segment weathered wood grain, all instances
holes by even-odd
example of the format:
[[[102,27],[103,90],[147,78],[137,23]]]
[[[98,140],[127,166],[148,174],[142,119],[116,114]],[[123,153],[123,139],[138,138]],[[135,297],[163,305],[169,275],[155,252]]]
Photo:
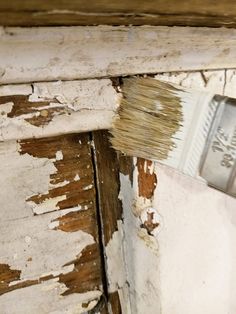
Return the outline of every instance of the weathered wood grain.
[[[157,73],[173,71],[183,71],[232,68],[236,67],[236,53],[234,48],[236,41],[236,30],[232,29],[173,27],[156,27],[152,26],[134,27],[122,27],[101,26],[97,27],[40,28],[2,28],[0,38],[1,42],[0,53],[0,84],[19,83],[36,81],[69,80],[87,78],[130,75],[144,73]]]
[[[94,172],[89,138],[88,134],[75,135],[75,134],[38,139],[29,139],[17,142],[11,141],[0,143],[0,169],[1,173],[0,182],[1,186],[0,195],[0,213],[1,217],[0,226],[0,313],[23,314],[37,312],[47,313],[60,310],[61,313],[82,313],[91,309],[98,303],[103,292],[102,273],[96,209],[96,193],[94,183]],[[20,304],[23,299],[25,304]]]
[[[126,313],[129,300],[125,299],[120,300],[120,294],[124,294],[127,289],[126,280],[126,274],[123,250],[124,241],[123,222],[123,211],[121,201],[119,197],[120,189],[120,180],[119,176],[120,164],[117,153],[112,149],[109,140],[109,133],[106,131],[93,132],[94,151],[96,164],[96,172],[100,215],[101,219],[101,227],[103,232],[103,236],[105,263],[108,286],[108,308],[111,314],[115,314]],[[130,160],[127,159],[127,166]],[[123,162],[124,167],[125,162]]]
[[[93,133],[93,138],[95,151],[95,155],[97,174],[97,178],[99,193],[99,200],[101,213],[103,220],[104,239],[104,243],[106,246],[111,239],[114,232],[118,230],[118,221],[122,219],[122,207],[121,202],[118,197],[119,195],[119,164],[117,154],[111,147],[109,140],[109,133],[105,131],[99,131]]]
[[[118,26],[122,25],[131,26],[129,25],[138,26],[144,25],[163,26],[179,26],[202,27],[219,27],[236,28],[236,15],[224,15],[196,14],[192,13],[180,14],[144,13],[103,13],[94,13],[65,10],[53,10],[51,11],[37,11],[33,12],[21,11],[0,11],[0,25],[7,26],[22,26],[26,27],[33,26],[70,26],[107,25]]]
[[[31,85],[8,85],[0,86],[0,140],[23,139],[34,137],[54,136],[62,134],[109,128],[121,95],[113,88],[111,79],[103,79],[99,80],[93,79],[92,80],[61,82],[35,83]]]
[[[11,3],[2,2],[0,5],[0,21],[1,25],[14,25],[18,26],[43,25],[90,25],[107,24],[118,25],[122,24],[131,25],[146,25],[150,24],[155,25],[214,26],[231,26],[235,27],[235,12],[236,8],[233,0],[229,0],[222,2],[217,2],[209,0],[181,1],[181,5],[177,2],[173,0],[168,2],[161,0],[156,1],[152,0],[146,1],[141,0],[128,2],[124,0],[118,2],[105,0],[88,3],[84,0],[76,1],[67,1],[55,0],[48,3],[37,0],[32,1],[29,0],[25,1],[11,1]]]

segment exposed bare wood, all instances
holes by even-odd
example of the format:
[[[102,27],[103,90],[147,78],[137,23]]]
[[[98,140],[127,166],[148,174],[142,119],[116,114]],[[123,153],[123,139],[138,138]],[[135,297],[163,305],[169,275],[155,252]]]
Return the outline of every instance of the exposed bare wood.
[[[176,27],[155,27],[151,26],[135,27],[122,27],[101,26],[95,27],[42,28],[11,28],[1,29],[0,66],[0,84],[11,83],[57,80],[67,80],[100,77],[130,75],[141,73],[156,73],[174,71],[183,71],[231,68],[236,67],[236,53],[234,48],[236,41],[236,30],[230,29],[219,29]]]
[[[93,167],[91,159],[89,137],[87,133],[79,135],[69,135],[56,137],[25,140],[20,142],[20,155],[28,154],[31,156],[38,158],[46,158],[52,161],[56,171],[50,175],[50,187],[47,193],[42,193],[33,195],[25,200],[30,203],[35,214],[40,214],[45,212],[46,208],[48,208],[47,201],[49,203],[50,210],[71,208],[75,207],[79,207],[79,209],[92,209],[93,212],[96,206],[94,202],[95,194],[93,176]],[[54,206],[52,206],[53,198],[56,200]]]
[[[191,13],[187,14],[175,14],[141,13],[102,13],[93,13],[65,10],[53,10],[51,11],[38,11],[34,12],[20,11],[16,12],[0,11],[0,25],[7,26],[72,26],[104,25],[131,25],[138,26],[142,25],[165,26],[181,26],[204,27],[219,27],[236,28],[236,15],[225,16],[221,14],[222,15],[215,15],[197,14]]]
[[[118,155],[111,147],[109,140],[109,133],[106,131],[98,131],[93,133],[94,149],[97,173],[99,204],[103,236],[107,278],[108,284],[108,308],[111,314],[120,314],[122,309],[125,314],[127,309],[128,300],[124,300],[120,301],[119,293],[123,293],[127,289],[126,282],[125,267],[123,251],[123,243],[124,239],[123,230],[123,217],[121,201],[119,198],[120,188],[119,167],[120,169]],[[127,157],[127,163],[128,165],[130,160]],[[125,162],[123,162],[124,167]]]
[[[98,182],[100,207],[103,220],[104,240],[105,246],[110,241],[114,232],[118,230],[118,221],[122,219],[122,207],[121,202],[118,198],[119,192],[119,164],[116,153],[111,147],[109,140],[109,136],[108,132],[103,131],[93,132],[93,138],[95,150],[97,173],[97,178]]]
[[[153,171],[154,166],[152,161],[146,160],[142,158],[138,158],[137,160],[138,180],[138,186],[139,196],[149,199],[153,197],[155,189],[157,185],[157,179],[156,175]]]

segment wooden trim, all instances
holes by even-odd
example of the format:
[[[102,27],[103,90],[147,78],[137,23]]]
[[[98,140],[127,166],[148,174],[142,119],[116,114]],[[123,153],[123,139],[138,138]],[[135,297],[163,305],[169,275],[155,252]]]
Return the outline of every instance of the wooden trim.
[[[24,139],[33,137],[37,138],[47,136],[52,136],[56,135],[100,129],[109,129],[119,101],[119,93],[113,88],[111,79],[105,79],[97,80],[93,80],[48,83],[37,83],[30,85],[16,85],[0,86],[0,141],[16,139]]]
[[[90,26],[99,25],[123,25],[130,26],[128,25],[138,26],[142,25],[165,26],[180,26],[203,27],[219,27],[236,28],[236,16],[215,15],[207,14],[198,14],[194,13],[184,14],[143,13],[129,13],[125,12],[117,13],[95,13],[65,10],[53,10],[49,11],[37,11],[33,12],[21,11],[0,11],[0,25],[7,26],[19,26],[23,27],[38,26],[85,26],[92,25]]]
[[[0,84],[58,80],[69,80],[102,77],[132,75],[140,73],[161,73],[161,72],[232,68],[236,67],[236,29],[220,29],[181,27],[156,27],[152,26],[134,27],[125,27],[99,26],[97,27],[74,27],[52,28],[2,28],[0,38],[1,42],[0,55]]]
[[[74,1],[70,0],[65,1],[59,0],[44,1],[36,0],[29,0],[19,1],[13,0],[8,2],[4,1],[0,4],[0,21],[1,25],[25,26],[66,25],[97,25],[102,24],[119,25],[123,24],[130,25],[173,25],[196,26],[220,26],[235,27],[235,14],[236,6],[233,0],[218,1],[206,0],[196,0],[194,1],[182,0],[181,5],[176,1],[151,0],[147,1],[140,0],[132,1],[111,1],[107,0],[92,2],[81,0]]]

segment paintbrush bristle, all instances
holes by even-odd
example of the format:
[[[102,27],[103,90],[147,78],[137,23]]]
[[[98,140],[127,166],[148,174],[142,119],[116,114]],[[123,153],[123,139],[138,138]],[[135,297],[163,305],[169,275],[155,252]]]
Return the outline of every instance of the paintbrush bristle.
[[[113,123],[111,143],[114,148],[128,155],[141,157],[152,160],[155,155],[155,159],[160,160],[166,159],[168,155],[176,146],[176,139],[174,136],[181,126],[183,121],[183,114],[181,100],[179,94],[181,90],[167,83],[150,78],[129,78],[124,80],[123,97],[116,117]]]

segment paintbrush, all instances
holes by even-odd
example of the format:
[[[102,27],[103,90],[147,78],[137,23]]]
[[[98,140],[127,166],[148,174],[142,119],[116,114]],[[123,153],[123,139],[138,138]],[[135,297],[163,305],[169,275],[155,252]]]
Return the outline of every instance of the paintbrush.
[[[187,89],[176,85],[150,78],[135,77],[125,79],[122,89],[123,97],[113,123],[111,131],[111,143],[114,148],[128,155],[153,160],[175,168],[188,175],[206,180],[209,185],[235,197],[236,193],[236,99],[218,95],[213,93]]]

